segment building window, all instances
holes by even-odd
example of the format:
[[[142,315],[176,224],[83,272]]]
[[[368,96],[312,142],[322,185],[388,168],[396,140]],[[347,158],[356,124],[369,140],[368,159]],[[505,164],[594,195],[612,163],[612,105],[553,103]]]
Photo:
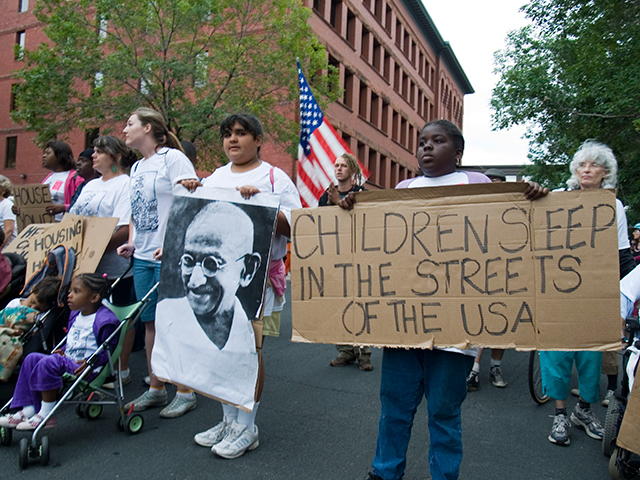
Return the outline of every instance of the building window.
[[[100,134],[99,128],[93,128],[95,129],[90,129],[85,131],[85,135],[84,148],[87,149],[92,148],[94,140],[98,138]]]
[[[385,19],[385,28],[388,34],[391,35],[393,17],[392,19],[392,11],[391,7],[388,5],[386,6]]]
[[[343,103],[348,107],[352,109],[353,107],[353,98],[354,82],[354,78],[353,74],[349,71],[345,69],[344,81],[344,85],[343,87],[344,91],[343,96]]]
[[[396,44],[399,48],[401,48],[402,36],[402,24],[400,20],[396,20],[395,40]]]
[[[12,84],[11,86],[10,101],[10,112],[12,112],[16,110],[17,103],[16,102],[17,96],[17,92],[18,84]]]
[[[401,83],[402,73],[401,68],[396,63],[395,67],[394,78],[394,90],[398,93],[402,92],[401,91],[401,86],[400,88]]]
[[[413,125],[409,125],[408,147],[409,150],[413,152],[415,150],[414,149],[415,129]]]
[[[18,12],[20,13],[27,12],[29,7],[29,0],[19,0],[19,8]]]
[[[383,48],[376,38],[374,36],[373,43],[373,67],[380,73],[382,73],[382,66]]]
[[[409,91],[408,93],[409,87],[409,79],[406,73],[402,72],[402,74],[401,93],[404,98],[408,100],[409,98]]]
[[[385,134],[388,134],[389,120],[389,105],[385,103],[383,103],[382,108],[381,129]]]
[[[330,24],[341,34],[342,20],[342,0],[331,0],[330,17]]]
[[[383,75],[387,82],[391,83],[391,56],[385,49],[384,54],[384,62],[383,69],[384,67]]]
[[[385,0],[375,0],[374,11],[374,15],[378,20],[381,24],[383,20],[384,1]]]
[[[384,188],[388,188],[389,186],[387,183],[387,157],[381,154],[379,162],[379,173],[378,184]]]
[[[322,17],[324,17],[324,14],[325,0],[314,0],[313,5],[313,9]]]
[[[371,0],[363,0],[363,4],[367,10],[371,10]]]
[[[409,102],[414,109],[416,107],[415,100],[415,87],[414,83],[410,80],[409,81]]]
[[[370,49],[370,39],[371,35],[368,29],[363,25],[362,29],[361,44],[361,55],[367,62],[371,63],[370,54],[371,54]]]
[[[373,177],[373,182],[381,186],[380,177],[380,173],[378,173],[379,164],[378,163],[378,152],[374,149],[369,146],[368,161],[368,165],[367,167],[371,174],[370,178]]]
[[[10,137],[6,137],[5,167],[7,169],[14,169],[16,165],[17,143],[17,136]]]
[[[356,154],[361,164],[365,166],[367,169],[371,170],[369,166],[366,163],[366,159],[365,144],[362,143],[358,141],[357,144],[357,150]]]
[[[392,121],[392,130],[391,135],[393,140],[398,141],[399,120],[399,116],[397,112],[393,110]]]
[[[361,81],[360,84],[359,107],[359,116],[364,119],[368,119],[367,115],[368,89],[367,85]]]
[[[399,141],[401,145],[405,146],[406,149],[407,145],[407,120],[402,117],[401,116],[400,123],[400,137]]]
[[[25,31],[20,31],[16,33],[16,40],[15,44],[16,46],[15,51],[15,55],[14,59],[17,60],[22,60],[24,55],[25,41]]]
[[[341,132],[342,139],[343,139],[347,146],[350,151],[351,149],[351,136],[343,132]]]
[[[402,46],[403,51],[407,57],[410,57],[410,45],[411,39],[409,34],[405,29],[404,36],[404,40]]]
[[[380,101],[379,95],[372,93],[371,98],[371,105],[370,109],[369,122],[377,127],[379,126]]]
[[[390,164],[390,188],[393,188],[398,182],[398,164],[392,160],[389,160]]]
[[[351,44],[352,47],[355,47],[356,31],[356,18],[352,11],[348,9],[347,12],[347,23],[346,38],[347,42]]]

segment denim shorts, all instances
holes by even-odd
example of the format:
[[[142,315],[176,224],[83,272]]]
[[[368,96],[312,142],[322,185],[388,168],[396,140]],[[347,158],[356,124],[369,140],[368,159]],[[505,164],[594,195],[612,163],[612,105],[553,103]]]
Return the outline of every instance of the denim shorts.
[[[155,284],[159,282],[160,276],[161,263],[134,258],[133,267],[132,266],[134,283],[137,300],[140,301],[152,288]],[[151,295],[149,303],[143,312],[141,318],[142,322],[154,321],[157,301],[157,291]]]

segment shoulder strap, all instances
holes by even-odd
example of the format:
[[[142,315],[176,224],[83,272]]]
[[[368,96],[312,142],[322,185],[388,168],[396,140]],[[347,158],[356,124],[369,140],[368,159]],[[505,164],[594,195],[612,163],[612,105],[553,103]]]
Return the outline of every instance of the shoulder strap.
[[[270,178],[270,181],[272,189],[272,193],[274,193],[274,168],[276,167],[271,166],[269,174]]]

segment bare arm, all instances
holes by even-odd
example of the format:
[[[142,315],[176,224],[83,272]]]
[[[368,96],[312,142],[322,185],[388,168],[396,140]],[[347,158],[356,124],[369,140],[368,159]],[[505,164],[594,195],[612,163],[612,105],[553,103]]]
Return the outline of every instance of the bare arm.
[[[112,235],[110,240],[106,248],[105,253],[108,253],[116,249],[123,244],[128,241],[129,237],[129,232],[130,228],[129,225],[121,225],[116,229]]]

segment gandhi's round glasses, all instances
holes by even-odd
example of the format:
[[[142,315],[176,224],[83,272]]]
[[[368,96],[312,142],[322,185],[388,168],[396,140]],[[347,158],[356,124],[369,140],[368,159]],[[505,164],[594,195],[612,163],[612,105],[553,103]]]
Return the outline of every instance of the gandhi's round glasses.
[[[193,271],[196,266],[200,266],[204,276],[211,278],[216,275],[218,271],[226,266],[225,262],[213,256],[206,256],[200,262],[196,262],[193,256],[189,254],[184,254],[180,259],[179,264],[183,274],[188,275],[192,274]],[[244,255],[235,260],[236,262],[246,257]]]

